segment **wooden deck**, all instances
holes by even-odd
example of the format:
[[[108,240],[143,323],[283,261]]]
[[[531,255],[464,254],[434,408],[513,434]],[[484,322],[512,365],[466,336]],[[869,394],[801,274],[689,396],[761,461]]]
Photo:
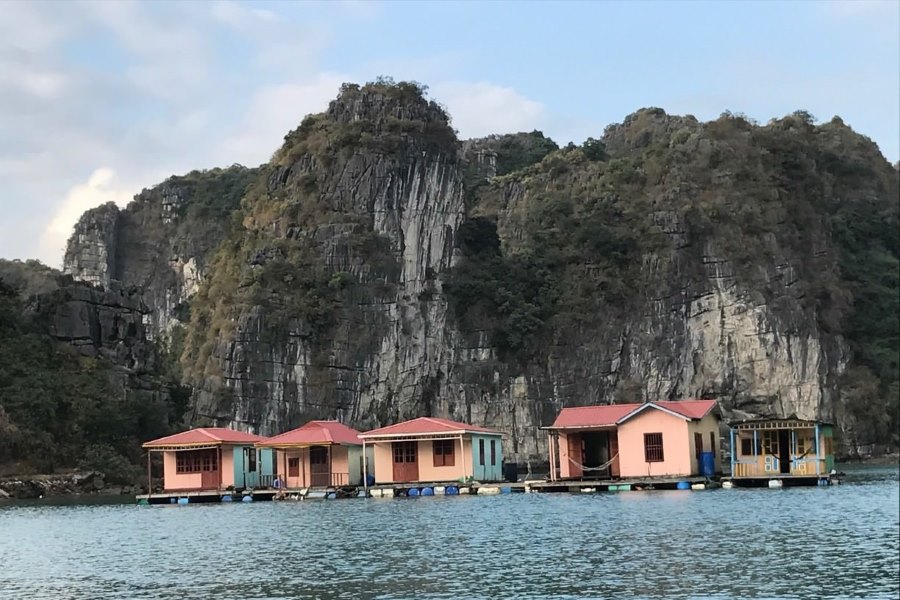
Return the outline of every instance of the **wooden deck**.
[[[546,480],[528,483],[531,490],[538,492],[550,492],[557,493],[561,492],[578,493],[615,491],[629,491],[677,489],[678,483],[686,483],[692,486],[701,484],[707,487],[718,487],[718,484],[702,476],[670,478],[665,477],[614,479],[586,479],[574,480],[570,479],[553,481]]]

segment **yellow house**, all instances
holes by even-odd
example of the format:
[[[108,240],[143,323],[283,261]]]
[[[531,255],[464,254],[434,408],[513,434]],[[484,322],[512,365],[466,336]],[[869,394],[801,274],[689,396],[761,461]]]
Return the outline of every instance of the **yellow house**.
[[[811,478],[826,477],[834,467],[833,442],[833,426],[828,423],[791,418],[751,420],[731,423],[731,470],[733,480]]]

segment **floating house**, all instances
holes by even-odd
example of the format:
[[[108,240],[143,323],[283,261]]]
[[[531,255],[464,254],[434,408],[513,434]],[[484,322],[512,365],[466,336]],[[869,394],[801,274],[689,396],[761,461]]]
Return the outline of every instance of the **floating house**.
[[[319,420],[310,422],[298,428],[257,443],[258,448],[276,451],[276,472],[286,489],[342,487],[363,485],[367,465],[372,465],[372,454],[370,448],[368,460],[363,458],[363,443],[359,436],[359,432],[339,422]]]
[[[834,467],[833,442],[833,425],[824,422],[804,420],[793,418],[752,420],[731,423],[730,440],[732,481],[806,479],[810,480],[828,477]]]
[[[687,400],[563,408],[552,426],[548,427],[551,470],[551,480],[564,479],[646,478],[703,476],[710,477],[721,471],[719,423],[720,415],[716,400]]]
[[[271,485],[273,472],[273,453],[269,450],[259,451],[254,445],[264,437],[225,428],[197,428],[144,443],[142,447],[148,450],[148,472],[151,452],[163,453],[164,491],[212,491],[230,488],[243,489]]]
[[[376,484],[401,483],[435,483],[473,480],[483,482],[502,481],[502,433],[481,427],[440,418],[422,417],[359,434],[367,448],[374,447],[374,475]]]

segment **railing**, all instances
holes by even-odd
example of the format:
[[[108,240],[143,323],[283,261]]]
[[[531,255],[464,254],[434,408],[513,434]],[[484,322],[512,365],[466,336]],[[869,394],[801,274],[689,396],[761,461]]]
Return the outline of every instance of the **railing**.
[[[824,459],[820,460],[815,458],[792,458],[790,473],[781,473],[781,465],[778,457],[770,455],[763,455],[764,460],[762,464],[758,461],[738,461],[733,464],[733,477],[769,477],[781,475],[802,476],[808,476],[823,475],[827,473]],[[818,474],[816,467],[817,461],[819,465]]]

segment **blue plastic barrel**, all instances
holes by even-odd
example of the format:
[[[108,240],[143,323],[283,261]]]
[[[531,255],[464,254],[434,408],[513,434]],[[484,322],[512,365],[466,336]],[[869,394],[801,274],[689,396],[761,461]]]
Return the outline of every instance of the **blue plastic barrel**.
[[[178,500],[177,498],[173,497],[169,499],[170,504],[177,504]]]
[[[704,477],[711,478],[715,476],[715,456],[714,452],[702,452],[700,455],[700,472]]]
[[[242,502],[253,502],[253,499],[251,495],[246,495],[242,497]]]
[[[459,491],[458,487],[454,486],[450,486],[445,488],[445,495],[458,495]]]
[[[433,496],[434,492],[432,488],[430,487],[426,487],[421,490],[421,496]]]
[[[410,497],[416,497],[420,495],[420,493],[418,489],[414,488],[410,488],[406,494]]]
[[[231,495],[225,495],[221,497],[221,502],[225,503],[234,501]]]
[[[691,485],[689,482],[681,481],[683,482],[678,482],[676,486],[676,489],[681,490],[687,490],[691,489]]]
[[[368,474],[366,476],[366,482],[369,487],[371,487],[375,485],[375,479],[374,475]]]
[[[185,505],[189,504],[189,498],[185,497],[179,497],[177,503],[180,505]]]

